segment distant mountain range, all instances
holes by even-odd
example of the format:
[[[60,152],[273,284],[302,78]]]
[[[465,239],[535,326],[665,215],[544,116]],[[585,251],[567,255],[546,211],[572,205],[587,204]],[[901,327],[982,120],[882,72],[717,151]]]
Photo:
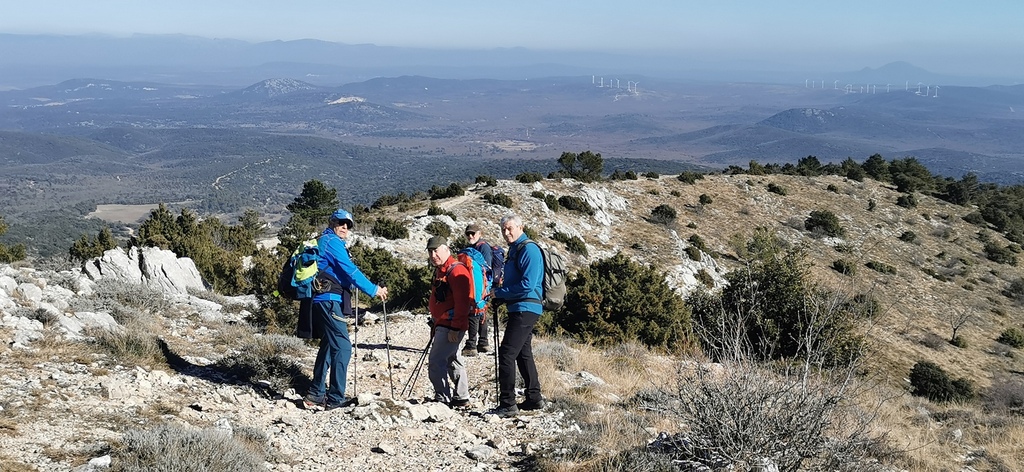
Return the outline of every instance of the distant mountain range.
[[[94,77],[123,81],[152,81],[175,84],[205,84],[239,87],[270,77],[286,77],[321,85],[337,85],[380,77],[415,75],[460,79],[490,78],[499,79],[519,79],[555,76],[601,75],[634,81],[640,76],[692,80],[773,83],[805,83],[823,88],[871,84],[909,87],[920,82],[924,84],[979,86],[998,84],[1010,85],[1024,82],[1022,77],[957,77],[934,74],[901,62],[855,71],[798,70],[791,66],[722,61],[711,62],[660,55],[644,55],[507,48],[480,50],[446,50],[376,46],[371,44],[348,44],[314,40],[276,41],[253,43],[230,39],[216,39],[179,35],[137,35],[126,38],[91,35],[68,36],[0,34],[0,68],[5,72],[0,79],[0,89],[23,88],[58,82],[74,77]]]

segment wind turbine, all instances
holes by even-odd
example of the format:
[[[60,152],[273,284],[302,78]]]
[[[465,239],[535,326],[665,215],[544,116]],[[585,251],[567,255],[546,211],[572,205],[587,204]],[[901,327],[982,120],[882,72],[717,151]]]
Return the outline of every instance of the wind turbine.
[[[890,89],[890,85],[892,84],[887,84],[886,87],[886,92],[889,93]]]
[[[634,82],[633,89],[633,93],[638,95],[638,91],[637,87],[639,82]]]
[[[930,95],[931,86],[929,84],[926,88],[926,96]]]
[[[805,79],[805,88],[808,88],[808,83],[809,79]]]
[[[940,86],[935,86],[935,91],[933,97],[933,98],[937,98],[937,94],[939,87]]]
[[[836,90],[838,89],[837,84],[838,86],[838,79],[834,81],[834,89]]]
[[[920,88],[923,84],[922,82],[918,82],[917,87],[918,87],[917,94],[920,94]]]

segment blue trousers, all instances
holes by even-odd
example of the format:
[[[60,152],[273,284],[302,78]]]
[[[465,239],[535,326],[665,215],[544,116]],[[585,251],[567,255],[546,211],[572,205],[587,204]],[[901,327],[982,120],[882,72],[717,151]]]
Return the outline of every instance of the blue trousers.
[[[324,398],[328,372],[330,376],[329,387],[326,391],[326,403],[331,404],[344,402],[347,379],[347,371],[352,351],[352,346],[349,337],[348,328],[343,316],[343,304],[339,301],[323,301],[314,303],[312,308],[314,321],[323,325],[323,335],[321,339],[314,366],[312,384],[309,391],[311,395]]]

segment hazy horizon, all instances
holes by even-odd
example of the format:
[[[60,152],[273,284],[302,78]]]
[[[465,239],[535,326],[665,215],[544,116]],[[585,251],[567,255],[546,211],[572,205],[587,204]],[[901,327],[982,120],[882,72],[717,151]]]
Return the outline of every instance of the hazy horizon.
[[[891,2],[868,1],[846,6],[798,0],[781,6],[753,1],[703,3],[661,0],[629,4],[571,1],[554,4],[532,0],[508,4],[479,3],[462,0],[431,4],[406,0],[396,2],[351,4],[325,1],[304,2],[297,6],[265,1],[244,2],[154,1],[65,2],[43,0],[11,5],[0,19],[0,33],[27,35],[71,35],[96,34],[116,37],[177,34],[207,38],[234,39],[251,43],[311,39],[346,44],[477,51],[523,48],[535,51],[604,53],[642,57],[662,57],[695,62],[700,67],[747,67],[767,70],[842,71],[876,68],[900,60],[935,73],[972,77],[1024,78],[1024,62],[1017,59],[1024,40],[1018,32],[1017,19],[1024,17],[1024,3],[1003,0],[977,3],[922,1]]]

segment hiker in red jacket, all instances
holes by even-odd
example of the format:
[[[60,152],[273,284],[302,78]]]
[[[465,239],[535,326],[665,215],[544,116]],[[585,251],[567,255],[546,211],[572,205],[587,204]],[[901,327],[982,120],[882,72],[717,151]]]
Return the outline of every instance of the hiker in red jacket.
[[[430,262],[435,268],[432,286],[429,299],[429,309],[432,319],[432,345],[428,359],[428,375],[435,392],[434,400],[444,402],[453,407],[463,407],[469,404],[468,380],[464,360],[459,349],[469,327],[471,313],[475,304],[473,296],[472,276],[468,268],[453,257],[444,237],[434,236],[428,240],[427,249]]]

